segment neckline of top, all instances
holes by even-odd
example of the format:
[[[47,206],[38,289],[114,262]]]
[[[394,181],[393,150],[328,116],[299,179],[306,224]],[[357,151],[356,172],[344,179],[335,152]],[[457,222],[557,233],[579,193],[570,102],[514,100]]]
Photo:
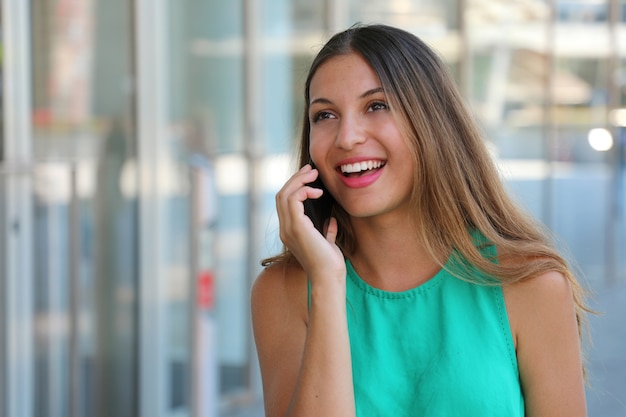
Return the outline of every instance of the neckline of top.
[[[349,259],[346,259],[347,277],[360,289],[367,293],[382,298],[392,299],[411,298],[437,287],[448,273],[447,271],[449,260],[443,267],[438,270],[436,274],[424,282],[406,290],[400,291],[388,291],[372,286],[365,281],[358,275]]]

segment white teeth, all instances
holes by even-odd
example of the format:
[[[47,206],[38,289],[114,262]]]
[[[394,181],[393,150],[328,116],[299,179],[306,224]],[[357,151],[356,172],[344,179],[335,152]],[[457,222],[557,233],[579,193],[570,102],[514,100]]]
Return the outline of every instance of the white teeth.
[[[367,161],[364,161],[352,164],[345,164],[340,166],[341,172],[345,174],[352,173],[357,173],[368,170],[380,168],[383,164],[383,162],[379,160],[371,160]]]

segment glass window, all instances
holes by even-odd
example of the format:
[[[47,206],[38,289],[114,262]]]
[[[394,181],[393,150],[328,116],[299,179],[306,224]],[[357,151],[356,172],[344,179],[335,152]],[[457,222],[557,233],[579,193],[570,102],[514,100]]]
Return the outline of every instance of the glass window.
[[[615,199],[613,202],[613,216],[617,219],[616,224],[616,245],[615,252],[617,260],[617,273],[616,280],[621,282],[626,281],[626,258],[618,255],[626,252],[626,117],[618,117],[619,114],[626,116],[626,77],[621,76],[618,88],[618,109],[614,110],[611,118],[616,134],[615,152],[616,168],[615,180],[613,186],[613,194]],[[626,74],[626,60],[621,55],[619,58],[619,74]],[[621,16],[621,24],[626,23],[626,12]],[[621,2],[624,7],[626,2]],[[626,7],[621,10],[626,11]]]
[[[4,149],[5,145],[4,128],[4,94],[0,86],[0,162],[5,161],[5,153]],[[3,32],[0,26],[0,79],[4,78],[3,77],[4,59],[3,38]],[[0,22],[2,19],[2,7],[0,7]]]
[[[556,1],[554,20],[549,4],[544,2],[472,2],[468,4],[465,16],[467,24],[471,64],[471,101],[486,129],[488,138],[512,189],[524,205],[558,234],[589,278],[596,279],[605,275],[607,244],[605,232],[609,197],[608,189],[612,176],[606,153],[593,148],[589,142],[592,132],[602,135],[606,128],[608,104],[610,42],[607,21],[608,1]],[[582,204],[575,203],[580,192],[591,197]]]
[[[556,161],[551,186],[551,211],[548,221],[553,230],[566,242],[587,278],[592,281],[603,281],[607,276],[608,259],[606,254],[613,250],[613,244],[606,239],[611,197],[609,193],[613,175],[608,150],[594,145],[594,137],[613,135],[608,129],[607,120],[609,101],[609,62],[611,54],[610,32],[607,23],[608,1],[583,2],[557,1],[557,8],[559,15],[555,27],[552,99],[552,114],[554,125],[550,154],[551,160]],[[579,198],[580,194],[587,196],[582,202]]]
[[[562,22],[597,23],[606,23],[608,20],[609,11],[608,10],[608,2],[603,0],[560,0],[556,2],[557,6],[557,19]]]
[[[185,48],[179,51],[187,57],[185,90],[187,107],[201,125],[208,142],[210,152],[223,154],[237,152],[242,153],[245,149],[245,127],[244,81],[243,13],[241,1],[225,2],[206,2],[195,0],[186,7],[181,6],[181,18],[184,23],[184,35]]]
[[[435,49],[448,65],[454,76],[460,79],[459,64],[462,45],[461,44],[459,18],[460,0],[447,0],[443,1],[429,0],[396,0],[384,2],[368,0],[364,1],[351,0],[349,5],[350,9],[349,14],[350,24],[356,23],[373,24],[379,23],[397,26],[417,35],[430,46]]]
[[[548,120],[546,86],[551,75],[551,57],[549,50],[548,28],[550,15],[549,5],[542,1],[526,2],[507,2],[491,1],[487,2],[469,1],[465,10],[466,40],[469,50],[469,72],[468,99],[484,127],[488,143],[499,162],[508,184],[520,202],[537,217],[541,218],[545,215],[548,170],[548,149],[546,137],[550,124]]]
[[[259,102],[256,116],[260,123],[257,139],[262,150],[260,163],[261,179],[259,183],[259,213],[256,234],[259,239],[255,244],[257,256],[261,258],[277,253],[282,249],[277,235],[278,229],[274,196],[295,169],[296,161],[294,157],[296,147],[300,137],[304,105],[304,87],[310,63],[327,36],[325,17],[328,5],[322,2],[275,0],[263,0],[261,8],[266,11],[262,15],[260,39],[263,39],[259,59],[260,72],[255,78],[253,88],[259,88]],[[257,261],[255,267],[258,273],[259,266]]]
[[[32,0],[32,92],[33,154],[37,168],[45,179],[36,190],[36,250],[38,263],[35,269],[37,312],[36,367],[36,416],[68,416],[70,394],[77,396],[81,411],[97,409],[104,415],[131,415],[137,407],[137,302],[137,205],[133,190],[137,188],[132,166],[136,152],[134,119],[131,2],[120,0],[109,2],[86,2],[66,0]],[[69,392],[67,367],[69,360],[68,342],[71,335],[61,329],[68,319],[70,290],[67,275],[70,250],[66,234],[73,225],[71,221],[77,221],[80,244],[76,258],[80,277],[78,298],[81,326],[77,329],[79,393]],[[78,210],[74,220],[68,217],[68,182],[48,183],[66,165],[76,166]],[[56,196],[53,204],[44,204],[48,195]]]
[[[292,23],[292,31],[306,35],[318,32],[323,27],[324,23],[325,6],[319,2],[314,2],[307,0],[294,0],[290,2],[291,8],[289,19]],[[265,18],[265,22],[269,22],[271,19]]]
[[[261,268],[258,260],[281,251],[274,195],[295,168],[293,152],[301,131],[304,83],[310,61],[334,28],[343,29],[354,23],[388,23],[412,31],[436,49],[451,68],[486,131],[486,137],[515,197],[558,234],[591,282],[600,283],[607,275],[626,280],[626,160],[626,60],[617,54],[612,35],[620,34],[626,18],[626,0],[618,1],[619,30],[611,34],[610,0],[507,1],[497,0],[351,0],[175,1],[160,2],[164,43],[153,51],[162,62],[154,89],[163,100],[162,129],[152,143],[139,136],[140,90],[138,24],[143,21],[136,0],[30,0],[32,110],[32,167],[19,174],[0,166],[0,192],[22,181],[29,183],[19,194],[28,200],[28,244],[32,247],[34,316],[33,417],[62,417],[76,407],[79,416],[133,416],[141,407],[145,390],[159,389],[158,409],[168,416],[189,416],[193,408],[190,380],[195,352],[201,358],[204,381],[203,404],[228,415],[260,398],[259,384],[249,320],[249,285]],[[157,374],[164,378],[144,389],[139,341],[145,317],[140,298],[140,271],[146,262],[154,262],[158,292],[158,339]],[[138,166],[144,148],[154,150],[152,165],[158,168],[155,202],[154,242],[144,240]],[[5,247],[14,224],[8,220],[10,207],[0,203],[0,265],[7,264]],[[215,289],[215,297],[204,298],[201,326],[191,320],[196,291]],[[8,327],[0,313],[0,354],[6,354]],[[11,141],[0,128],[0,160],[4,162]],[[0,127],[9,102],[0,90]],[[156,259],[142,259],[140,250],[149,246]],[[9,282],[0,277],[0,305]],[[192,338],[194,328],[205,338],[194,346]],[[0,377],[12,368],[0,360]]]
[[[210,313],[217,326],[212,344],[216,349],[202,354],[209,355],[208,360],[217,362],[218,388],[223,404],[232,404],[231,399],[249,390],[250,358],[250,344],[248,318],[249,270],[249,211],[247,151],[246,104],[244,100],[247,88],[244,70],[244,51],[243,2],[205,2],[197,1],[187,8],[185,18],[187,29],[186,39],[188,54],[187,106],[203,137],[208,160],[214,168],[217,200],[212,203],[217,211],[211,227],[214,231],[214,243],[211,249],[215,255],[215,264],[211,266],[215,274],[216,308]]]

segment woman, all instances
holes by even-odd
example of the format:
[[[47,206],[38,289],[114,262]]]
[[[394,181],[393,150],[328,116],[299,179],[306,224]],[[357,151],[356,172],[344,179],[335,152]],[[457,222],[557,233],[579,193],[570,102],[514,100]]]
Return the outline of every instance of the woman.
[[[300,170],[290,178],[275,198],[285,252],[267,261],[252,290],[253,327],[261,367],[266,416],[586,416],[579,327],[585,310],[580,286],[541,228],[515,206],[506,194],[483,140],[442,61],[417,37],[396,28],[376,25],[353,27],[332,37],[313,61],[305,86],[305,112],[300,148]],[[320,234],[305,213],[305,202],[317,200],[324,194],[335,197],[331,216]],[[326,188],[316,188],[310,184],[320,177]]]

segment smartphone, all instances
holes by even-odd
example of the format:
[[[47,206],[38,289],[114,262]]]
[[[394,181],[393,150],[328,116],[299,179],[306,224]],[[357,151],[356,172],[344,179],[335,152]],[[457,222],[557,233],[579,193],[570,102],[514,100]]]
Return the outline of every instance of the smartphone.
[[[315,188],[319,188],[323,190],[323,193],[321,197],[317,199],[308,199],[304,201],[304,207],[305,213],[312,221],[315,227],[320,233],[324,234],[324,225],[326,220],[330,218],[333,205],[335,201],[331,194],[326,188],[323,183],[319,174],[317,179],[309,185]],[[315,168],[314,164],[310,162],[311,166]]]

